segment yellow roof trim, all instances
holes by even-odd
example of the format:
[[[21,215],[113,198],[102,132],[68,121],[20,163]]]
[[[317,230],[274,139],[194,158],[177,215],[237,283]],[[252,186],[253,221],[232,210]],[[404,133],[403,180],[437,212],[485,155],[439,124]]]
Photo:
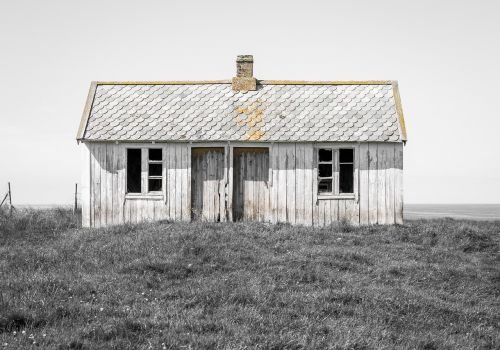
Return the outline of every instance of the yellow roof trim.
[[[77,138],[76,136],[77,141],[83,139],[91,109],[95,95],[97,86],[97,82],[93,81],[90,86],[87,98],[82,115],[78,131],[77,132]]]
[[[389,85],[393,82],[389,80],[378,80],[356,81],[305,81],[295,80],[297,81],[291,80],[260,80],[259,83],[263,85]]]
[[[399,120],[401,131],[402,140],[405,142],[407,141],[407,132],[404,117],[401,100],[400,96],[398,82],[393,80],[392,84],[393,90],[393,94],[397,111],[399,118]]]
[[[204,80],[200,81],[98,81],[96,85],[192,85],[213,84],[230,84],[233,82],[230,80]]]
[[[376,80],[354,81],[317,81],[295,80],[258,80],[258,83],[264,85],[392,85],[392,80]],[[204,80],[200,81],[99,81],[95,83],[98,85],[191,85],[214,84],[231,84],[232,80]]]

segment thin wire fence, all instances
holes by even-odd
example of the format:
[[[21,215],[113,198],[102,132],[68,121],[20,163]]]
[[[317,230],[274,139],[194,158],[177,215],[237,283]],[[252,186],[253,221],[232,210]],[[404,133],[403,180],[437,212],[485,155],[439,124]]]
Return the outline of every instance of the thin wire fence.
[[[4,189],[0,187],[0,210],[4,212],[6,211],[11,212],[17,209],[31,208],[34,209],[42,209],[59,208],[72,209],[72,211],[76,213],[81,211],[82,197],[79,184],[77,183],[74,184],[73,191],[69,190],[67,195],[65,197],[64,203],[60,204],[14,204],[13,198],[15,198],[12,193],[16,191],[12,183],[8,182]]]

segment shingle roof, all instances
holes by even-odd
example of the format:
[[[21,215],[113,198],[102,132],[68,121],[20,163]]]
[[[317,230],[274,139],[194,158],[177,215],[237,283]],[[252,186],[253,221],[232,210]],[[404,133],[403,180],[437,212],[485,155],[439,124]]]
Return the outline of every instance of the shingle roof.
[[[226,81],[209,82],[93,83],[77,139],[93,141],[303,141],[377,141],[399,142],[407,139],[397,86],[395,82],[307,82],[261,81],[256,91],[241,92],[232,90],[231,84]]]

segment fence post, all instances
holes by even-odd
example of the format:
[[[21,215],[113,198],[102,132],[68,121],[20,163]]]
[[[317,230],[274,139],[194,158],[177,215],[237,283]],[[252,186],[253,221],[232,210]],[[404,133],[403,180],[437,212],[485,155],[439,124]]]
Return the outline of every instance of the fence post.
[[[8,192],[7,192],[4,197],[1,203],[0,204],[0,209],[8,197],[9,193],[8,195]]]
[[[73,213],[76,214],[77,210],[78,201],[77,197],[78,189],[78,185],[79,184],[75,183],[75,187],[74,202],[74,208]]]
[[[13,214],[12,213],[12,199],[11,190],[11,186],[10,182],[8,182],[8,186],[9,202],[9,215]]]

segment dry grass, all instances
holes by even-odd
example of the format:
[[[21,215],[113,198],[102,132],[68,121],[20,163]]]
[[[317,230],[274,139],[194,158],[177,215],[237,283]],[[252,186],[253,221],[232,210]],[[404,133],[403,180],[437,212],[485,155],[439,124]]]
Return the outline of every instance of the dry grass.
[[[403,226],[386,227],[378,226],[355,228],[342,224],[323,229],[243,223],[214,224],[198,223],[161,223],[93,230],[77,228],[78,220],[68,211],[28,211],[17,213],[11,218],[0,216],[0,348],[107,349],[377,349],[500,349],[500,222],[482,222],[443,220],[410,222]]]

